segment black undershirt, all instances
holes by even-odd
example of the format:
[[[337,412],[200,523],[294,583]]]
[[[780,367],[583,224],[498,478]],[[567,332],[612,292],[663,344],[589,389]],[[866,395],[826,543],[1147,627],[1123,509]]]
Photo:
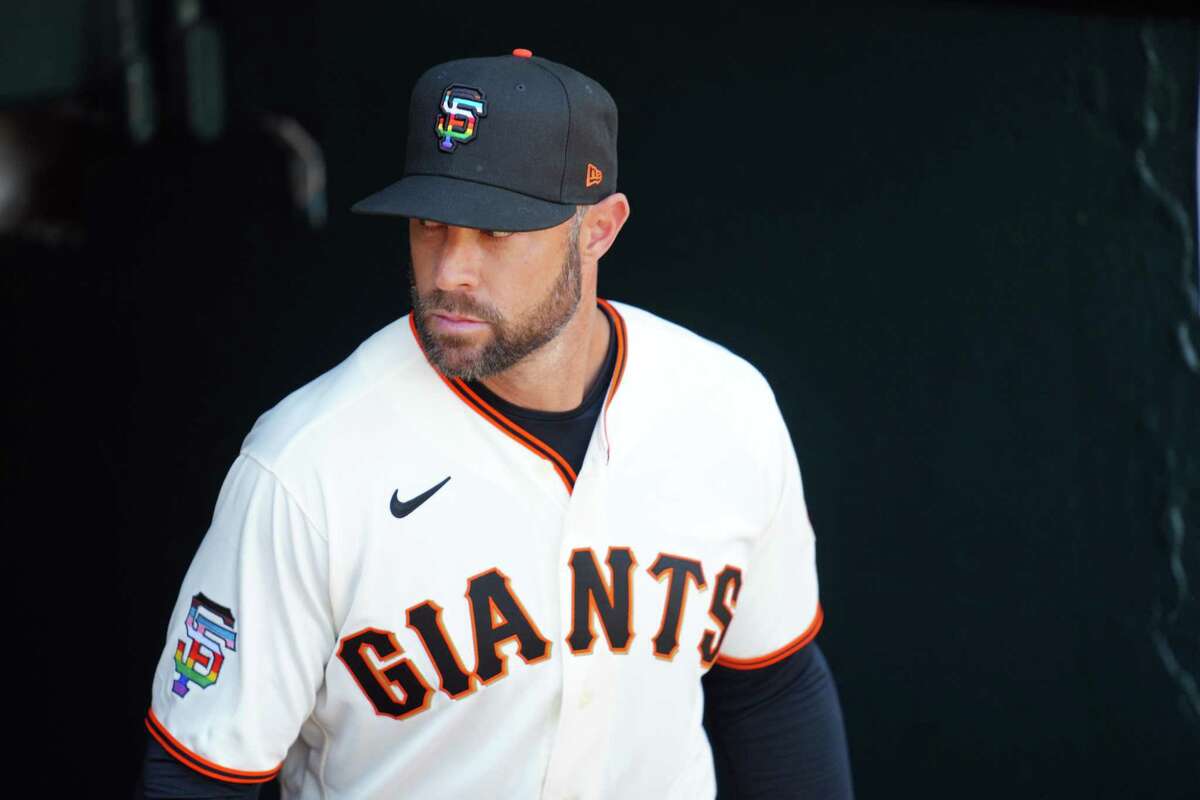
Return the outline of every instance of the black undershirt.
[[[746,671],[714,666],[702,680],[705,697],[704,726],[713,751],[719,799],[798,798],[805,800],[845,800],[852,797],[849,761],[841,712],[832,676],[816,642],[774,665]],[[474,380],[466,383],[488,403],[560,453],[579,473],[616,364],[616,335],[611,318],[605,313],[610,328],[609,347],[603,366],[578,408],[560,412],[532,410],[514,405]],[[187,798],[191,800],[245,800],[258,797],[261,786],[229,784],[200,774],[181,764],[148,735],[144,766],[134,798]]]
[[[525,408],[513,404],[497,395],[479,381],[465,382],[491,405],[539,439],[552,447],[565,458],[578,476],[598,417],[602,408],[616,363],[616,335],[610,315],[604,313],[610,332],[608,348],[604,363],[579,406],[567,411],[544,411]]]

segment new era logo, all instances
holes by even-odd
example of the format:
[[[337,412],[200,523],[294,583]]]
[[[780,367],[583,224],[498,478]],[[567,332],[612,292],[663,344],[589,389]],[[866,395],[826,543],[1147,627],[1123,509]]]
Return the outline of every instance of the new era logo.
[[[591,187],[600,184],[603,178],[603,172],[595,165],[589,162],[587,166],[585,185],[587,187]]]

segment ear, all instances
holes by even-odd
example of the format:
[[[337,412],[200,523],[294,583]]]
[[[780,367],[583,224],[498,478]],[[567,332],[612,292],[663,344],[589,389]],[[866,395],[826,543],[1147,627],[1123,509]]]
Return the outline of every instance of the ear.
[[[580,228],[579,241],[581,260],[586,262],[597,261],[609,250],[630,214],[630,206],[627,198],[623,193],[617,192],[588,207]]]

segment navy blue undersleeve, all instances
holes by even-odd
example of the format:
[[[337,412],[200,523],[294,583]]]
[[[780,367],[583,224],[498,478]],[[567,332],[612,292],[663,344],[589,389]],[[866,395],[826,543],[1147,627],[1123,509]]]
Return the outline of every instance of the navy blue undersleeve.
[[[705,694],[704,726],[712,747],[718,786],[718,800],[746,800],[796,798],[806,800],[850,800],[853,792],[846,737],[835,683],[826,661],[816,642],[811,642],[796,653],[775,664],[754,670],[738,670],[715,665],[702,680]]]
[[[253,800],[259,796],[261,784],[235,784],[208,777],[192,770],[173,757],[147,733],[147,743],[142,772],[134,792],[134,800]]]

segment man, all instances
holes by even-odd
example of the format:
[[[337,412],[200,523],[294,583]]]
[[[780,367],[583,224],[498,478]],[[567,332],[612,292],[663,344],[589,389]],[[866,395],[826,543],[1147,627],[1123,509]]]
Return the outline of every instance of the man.
[[[143,794],[160,797],[242,797],[278,774],[286,798],[693,797],[723,797],[850,797],[845,739],[832,678],[813,638],[820,624],[814,548],[795,451],[769,385],[755,367],[727,350],[642,309],[596,297],[598,264],[630,216],[629,201],[616,187],[616,106],[603,86],[569,68],[518,49],[510,55],[452,61],[427,70],[413,88],[404,178],[355,206],[359,212],[408,217],[413,311],[369,337],[345,362],[287,397],[256,422],[224,482],[210,528],[184,580],[153,686]]]

